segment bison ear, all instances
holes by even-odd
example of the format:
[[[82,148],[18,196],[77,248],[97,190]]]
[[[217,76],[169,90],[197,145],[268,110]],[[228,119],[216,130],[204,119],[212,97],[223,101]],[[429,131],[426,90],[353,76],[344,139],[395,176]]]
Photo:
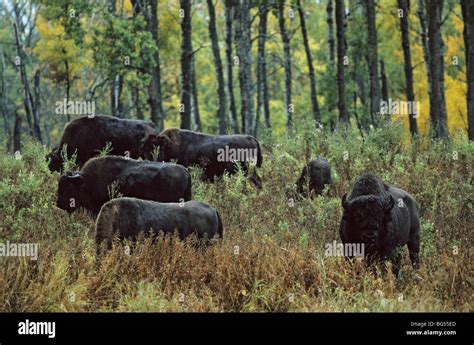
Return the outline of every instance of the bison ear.
[[[347,200],[347,193],[343,195],[342,198],[342,206],[346,211],[348,208],[349,204]]]
[[[393,197],[389,194],[385,199],[383,203],[383,207],[385,211],[385,212],[389,213],[391,211],[395,204],[395,201]]]

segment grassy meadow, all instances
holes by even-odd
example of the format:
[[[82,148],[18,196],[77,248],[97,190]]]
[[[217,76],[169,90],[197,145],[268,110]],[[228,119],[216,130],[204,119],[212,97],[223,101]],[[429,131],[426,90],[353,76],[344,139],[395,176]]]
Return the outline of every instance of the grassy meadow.
[[[144,238],[130,255],[127,244],[117,244],[100,262],[95,260],[94,219],[82,210],[69,215],[55,206],[58,174],[49,172],[44,157],[49,148],[26,142],[20,158],[2,152],[0,156],[0,242],[38,243],[39,255],[36,261],[26,257],[0,257],[0,312],[97,311],[219,312],[290,311],[473,311],[473,262],[472,258],[474,189],[473,185],[474,145],[464,137],[456,136],[448,142],[423,140],[414,145],[406,141],[399,125],[371,131],[363,138],[356,132],[331,134],[313,131],[310,124],[302,124],[295,134],[274,139],[263,133],[261,140],[265,160],[259,172],[263,180],[263,190],[257,192],[243,175],[227,176],[213,184],[199,182],[197,171],[193,171],[193,198],[216,206],[222,216],[225,229],[224,238],[206,249],[196,248],[190,239],[182,243],[173,236],[161,237],[155,242]],[[373,171],[385,181],[409,191],[421,206],[421,268],[416,273],[409,262],[407,248],[403,248],[403,264],[400,276],[375,274],[358,260],[351,264],[342,258],[324,256],[324,245],[339,240],[339,224],[342,213],[341,196],[350,191],[357,176],[365,171]],[[305,162],[319,154],[329,160],[333,170],[333,183],[321,197],[290,202],[284,192],[293,187]]]

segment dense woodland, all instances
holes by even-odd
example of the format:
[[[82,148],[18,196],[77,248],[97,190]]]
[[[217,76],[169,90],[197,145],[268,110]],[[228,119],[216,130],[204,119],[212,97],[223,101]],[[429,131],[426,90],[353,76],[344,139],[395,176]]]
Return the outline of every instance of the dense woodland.
[[[95,1],[78,0],[32,1],[5,0],[0,5],[0,109],[5,144],[10,152],[21,150],[22,140],[29,136],[46,145],[55,145],[66,122],[79,115],[77,111],[57,112],[57,102],[94,102],[95,113],[151,120],[161,129],[172,126],[212,133],[282,134],[291,131],[294,123],[299,121],[331,132],[349,124],[359,129],[362,136],[370,129],[384,126],[387,122],[402,121],[407,135],[444,138],[461,132],[474,139],[474,75],[474,25],[474,5],[470,0],[453,1],[398,0],[360,1],[326,0],[246,1],[137,0]],[[383,109],[383,102],[419,102],[419,109],[409,108],[407,113],[394,109]]]

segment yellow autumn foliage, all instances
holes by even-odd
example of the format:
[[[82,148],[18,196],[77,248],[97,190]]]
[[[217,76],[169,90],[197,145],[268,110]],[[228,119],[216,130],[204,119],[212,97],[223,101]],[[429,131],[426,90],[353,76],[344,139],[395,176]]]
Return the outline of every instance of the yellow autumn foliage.
[[[80,76],[81,69],[88,63],[87,55],[77,46],[74,40],[66,38],[65,28],[60,21],[46,21],[40,13],[36,20],[37,29],[41,37],[33,51],[41,62],[47,64],[49,71],[49,76],[54,80],[60,82],[67,78],[66,62],[67,60],[69,71],[69,79],[71,80]],[[89,40],[86,35],[86,40]]]
[[[464,43],[462,35],[463,23],[460,17],[460,5],[456,4],[450,17],[452,22],[449,35],[444,34],[445,53],[444,57],[445,67],[445,91],[448,126],[450,136],[459,131],[467,131],[467,123],[465,66],[458,62],[464,61]],[[410,29],[410,44],[412,60],[414,82],[415,100],[420,102],[420,111],[417,121],[420,132],[424,137],[428,134],[430,122],[430,112],[427,73],[427,68],[423,56],[423,49],[419,33],[419,19],[417,15],[417,2],[413,2],[409,17]],[[403,65],[404,60],[401,44],[401,35],[399,29],[399,22],[396,3],[388,0],[382,0],[380,6],[385,9],[378,14],[379,30],[389,31],[393,34],[389,41],[379,41],[379,51],[386,49],[391,49],[396,63]],[[405,132],[409,134],[409,124],[408,117],[404,115],[403,119]],[[402,92],[394,97],[401,100],[406,100],[406,95]],[[401,118],[394,117],[395,122]],[[456,61],[460,65],[455,65]]]

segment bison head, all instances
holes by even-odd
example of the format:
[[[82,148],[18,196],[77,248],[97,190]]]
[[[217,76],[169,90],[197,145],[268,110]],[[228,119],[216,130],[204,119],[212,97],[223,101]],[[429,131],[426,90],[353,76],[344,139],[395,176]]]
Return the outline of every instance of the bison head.
[[[83,176],[78,172],[67,172],[60,177],[58,185],[57,207],[71,213],[75,211],[75,209],[81,206],[82,196],[83,180]]]
[[[140,146],[139,153],[142,158],[149,160],[155,159],[159,161],[164,161],[168,162],[174,159],[179,160],[180,152],[180,147],[181,139],[180,134],[178,129],[172,128],[164,131],[158,135],[154,134],[150,134],[143,139]],[[154,157],[154,153],[157,148],[157,155]]]
[[[168,161],[172,158],[167,158],[168,147],[172,141],[165,135],[150,134],[144,138],[141,142],[139,149],[139,156],[147,160]]]
[[[60,172],[62,169],[62,162],[60,149],[59,147],[55,147],[46,157],[46,158],[49,162],[48,163],[49,170],[53,172],[56,171]]]
[[[345,221],[347,230],[355,240],[370,246],[375,244],[378,248],[379,241],[385,234],[387,226],[391,219],[390,215],[395,202],[392,196],[388,195],[383,197],[372,195],[368,195],[360,196],[348,201],[346,194],[342,198],[342,205],[344,209],[343,217]]]

